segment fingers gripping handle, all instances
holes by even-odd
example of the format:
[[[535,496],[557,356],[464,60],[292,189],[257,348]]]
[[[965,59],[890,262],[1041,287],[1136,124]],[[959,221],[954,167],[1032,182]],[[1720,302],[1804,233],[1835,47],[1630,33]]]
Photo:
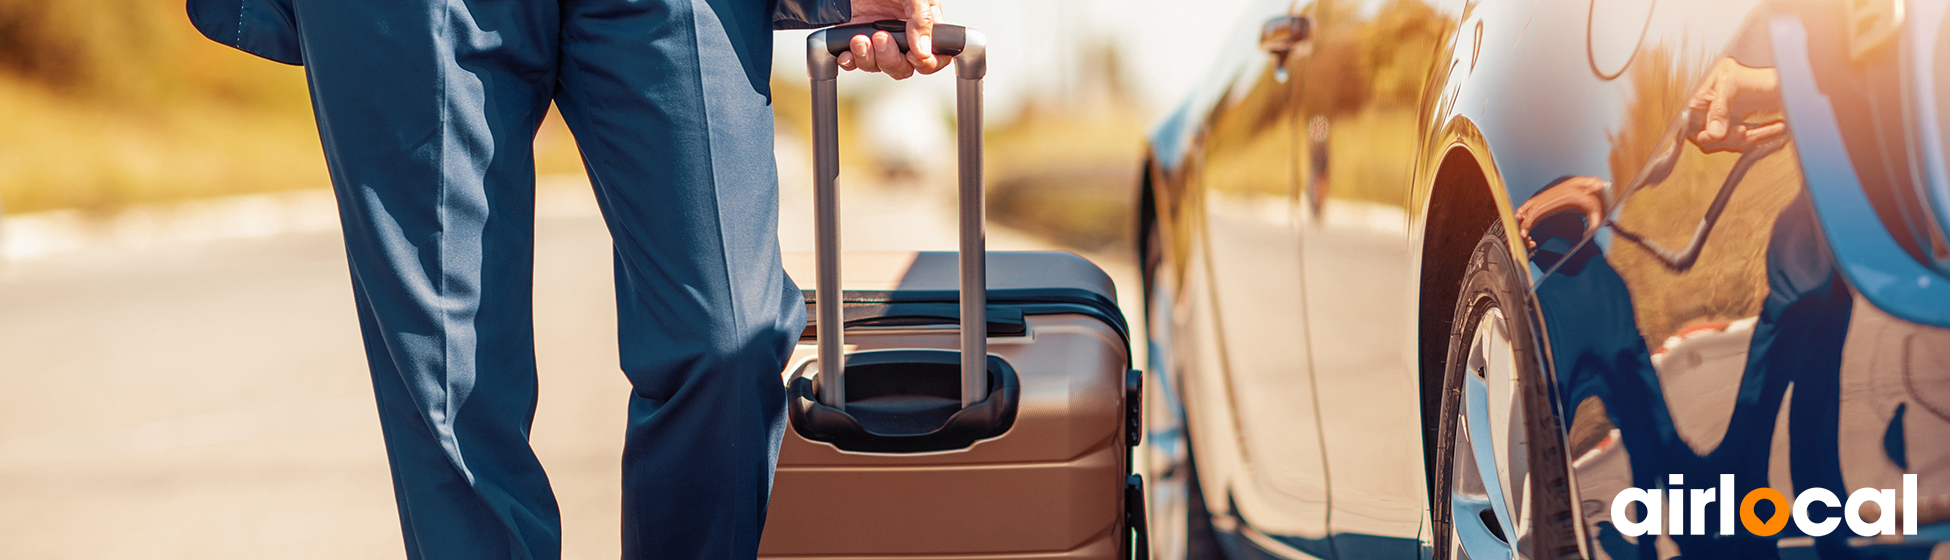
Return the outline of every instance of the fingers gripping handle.
[[[840,273],[840,240],[836,182],[838,171],[837,98],[838,53],[845,52],[852,37],[882,31],[891,32],[904,52],[907,48],[903,22],[887,21],[822,29],[808,35],[808,69],[812,79],[811,91],[815,182],[816,304],[820,402],[844,411],[844,343]],[[957,109],[960,276],[961,400],[964,408],[988,396],[986,336],[986,265],[983,192],[982,95],[981,81],[986,72],[985,38],[980,32],[953,25],[934,25],[934,53],[954,57],[957,77]]]
[[[905,32],[905,23],[899,20],[884,20],[876,23],[840,26],[815,31],[808,36],[808,70],[814,82],[836,79],[838,72],[838,55],[848,50],[851,39],[856,36],[870,36],[877,31],[888,31],[902,52],[908,52],[909,46]],[[935,55],[954,57],[957,77],[961,80],[980,80],[986,76],[986,42],[983,33],[956,25],[938,24],[933,27],[932,45]]]
[[[901,52],[906,54],[910,49],[906,34],[906,22],[901,20],[882,20],[871,23],[857,24],[834,27],[824,30],[828,51],[835,56],[850,49],[850,40],[856,36],[864,36],[870,38],[877,31],[888,32]],[[933,27],[932,43],[934,54],[943,56],[956,57],[964,50],[967,29],[961,26],[946,24],[938,24]]]

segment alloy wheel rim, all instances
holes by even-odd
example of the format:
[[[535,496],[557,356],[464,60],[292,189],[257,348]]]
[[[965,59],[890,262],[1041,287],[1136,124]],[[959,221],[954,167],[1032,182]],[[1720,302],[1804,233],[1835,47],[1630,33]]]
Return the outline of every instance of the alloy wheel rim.
[[[1527,532],[1527,448],[1527,440],[1521,408],[1517,406],[1516,358],[1502,311],[1494,306],[1482,311],[1471,335],[1461,386],[1461,401],[1456,413],[1448,498],[1451,510],[1450,558],[1493,559],[1514,558],[1518,543]]]

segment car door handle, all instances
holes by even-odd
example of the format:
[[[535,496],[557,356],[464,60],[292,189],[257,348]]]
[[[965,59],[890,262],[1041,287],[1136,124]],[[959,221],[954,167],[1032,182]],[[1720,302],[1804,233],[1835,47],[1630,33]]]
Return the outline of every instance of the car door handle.
[[[1298,46],[1305,44],[1311,37],[1312,25],[1310,17],[1302,15],[1283,15],[1269,20],[1262,26],[1260,37],[1260,47],[1263,51],[1273,54],[1283,56],[1288,54]]]

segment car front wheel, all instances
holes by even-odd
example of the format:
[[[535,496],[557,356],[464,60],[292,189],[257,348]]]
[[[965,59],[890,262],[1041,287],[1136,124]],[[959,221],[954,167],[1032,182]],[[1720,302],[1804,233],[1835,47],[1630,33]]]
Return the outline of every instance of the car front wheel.
[[[1433,517],[1437,526],[1435,549],[1437,559],[1578,558],[1579,552],[1561,429],[1550,404],[1548,383],[1541,368],[1525,276],[1513,259],[1501,224],[1491,226],[1475,246],[1464,274],[1450,334],[1437,436]]]

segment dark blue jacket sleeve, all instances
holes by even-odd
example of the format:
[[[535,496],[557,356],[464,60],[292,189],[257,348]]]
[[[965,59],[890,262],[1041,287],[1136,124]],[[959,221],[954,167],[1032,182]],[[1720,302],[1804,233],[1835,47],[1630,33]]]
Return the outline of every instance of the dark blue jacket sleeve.
[[[302,64],[301,48],[289,0],[187,0],[188,15],[193,25],[209,39],[273,61],[295,65]]]
[[[811,29],[843,23],[851,19],[851,0],[776,0],[773,11],[773,29]]]

